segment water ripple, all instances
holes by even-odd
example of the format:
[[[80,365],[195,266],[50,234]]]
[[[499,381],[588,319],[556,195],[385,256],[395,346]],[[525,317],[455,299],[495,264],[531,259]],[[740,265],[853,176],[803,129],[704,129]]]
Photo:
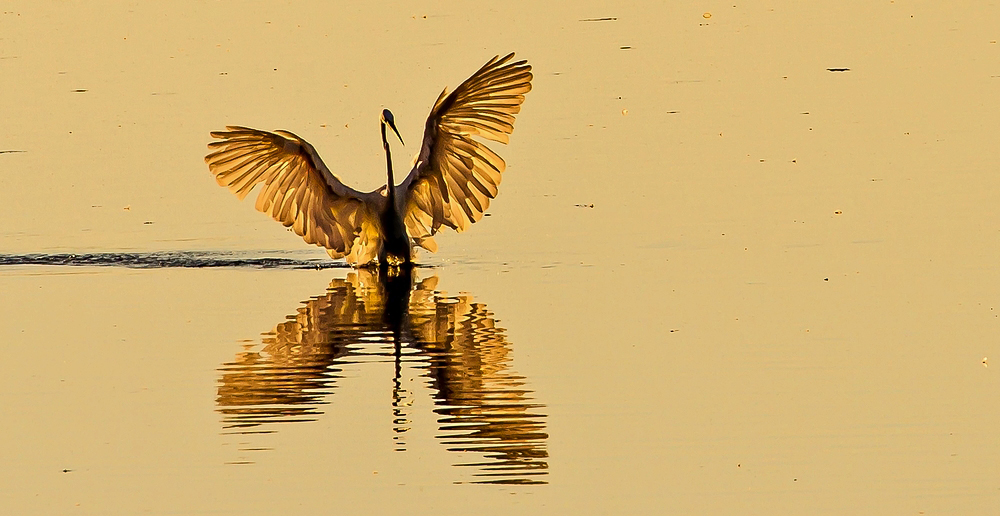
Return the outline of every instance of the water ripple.
[[[0,254],[0,266],[40,265],[59,266],[95,266],[141,268],[207,268],[230,267],[265,268],[310,269],[347,268],[347,263],[321,259],[299,259],[261,256],[250,253],[198,251],[171,251],[163,252],[125,253],[121,252],[87,253],[78,254],[74,253],[50,254],[39,253],[19,254]]]
[[[462,455],[455,467],[471,468],[472,483],[509,484],[542,484],[548,469],[544,405],[535,401],[525,378],[511,370],[511,346],[491,311],[468,295],[448,296],[435,291],[436,276],[413,285],[409,276],[388,282],[378,281],[368,270],[358,270],[344,279],[334,279],[325,293],[302,302],[297,311],[264,335],[260,344],[247,344],[235,359],[221,366],[217,401],[224,433],[259,433],[274,430],[275,424],[316,420],[343,378],[342,370],[376,362],[395,364],[391,405],[394,450],[406,451],[414,393],[404,387],[403,371],[417,372],[431,392],[439,431],[436,438],[448,450]],[[470,454],[481,458],[469,462]]]

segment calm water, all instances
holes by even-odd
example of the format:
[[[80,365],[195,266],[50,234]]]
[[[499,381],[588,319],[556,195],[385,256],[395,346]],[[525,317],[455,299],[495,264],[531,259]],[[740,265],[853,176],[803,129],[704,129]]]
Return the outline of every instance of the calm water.
[[[994,4],[930,6],[898,1],[834,3],[573,5],[335,4],[168,4],[7,2],[0,10],[0,394],[0,503],[10,514],[562,514],[996,514],[1000,509],[1000,400],[996,361],[1000,354],[1000,174],[1000,12]],[[389,107],[408,147],[393,153],[397,170],[407,169],[426,116],[441,88],[455,86],[492,56],[510,51],[533,64],[534,80],[508,146],[493,146],[509,165],[490,215],[462,234],[444,233],[412,277],[389,282],[324,261],[324,254],[216,185],[203,160],[210,131],[232,124],[293,131],[311,142],[346,184],[372,190],[385,178],[377,115]]]

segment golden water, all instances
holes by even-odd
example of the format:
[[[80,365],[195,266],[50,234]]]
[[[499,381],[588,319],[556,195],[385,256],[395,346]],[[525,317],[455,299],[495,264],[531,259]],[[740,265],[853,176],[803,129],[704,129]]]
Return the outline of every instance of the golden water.
[[[392,512],[440,514],[996,514],[1000,509],[1000,397],[995,356],[1000,358],[1000,145],[1000,11],[992,4],[934,5],[888,0],[838,3],[500,4],[62,3],[6,2],[0,10],[0,152],[0,171],[0,255],[117,252],[152,259],[165,251],[197,251],[214,260],[268,256],[308,262],[324,255],[216,185],[203,162],[209,131],[231,124],[293,131],[311,142],[344,182],[368,190],[384,180],[377,114],[389,107],[406,142],[395,166],[404,170],[432,103],[443,86],[455,86],[493,55],[514,51],[533,65],[534,79],[509,146],[496,148],[509,165],[490,215],[462,235],[443,234],[405,297],[387,294],[370,278],[343,268],[0,266],[0,504],[9,514],[382,514]],[[386,316],[405,305],[406,318]]]

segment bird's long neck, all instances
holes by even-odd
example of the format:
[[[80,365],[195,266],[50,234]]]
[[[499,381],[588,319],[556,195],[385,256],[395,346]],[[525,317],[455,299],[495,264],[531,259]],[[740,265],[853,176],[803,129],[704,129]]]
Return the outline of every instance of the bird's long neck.
[[[381,123],[381,133],[384,150],[386,155],[387,169],[387,199],[394,202],[395,198],[395,188],[390,150],[386,135],[386,123]]]

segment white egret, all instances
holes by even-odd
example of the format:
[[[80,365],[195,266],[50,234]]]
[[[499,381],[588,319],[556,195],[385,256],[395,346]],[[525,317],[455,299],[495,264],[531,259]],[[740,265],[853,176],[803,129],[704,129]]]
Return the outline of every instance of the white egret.
[[[480,219],[497,193],[506,162],[473,136],[506,144],[525,93],[531,90],[531,67],[524,60],[512,62],[513,53],[492,59],[449,94],[446,88],[438,97],[425,124],[423,139],[412,169],[399,185],[395,185],[386,125],[403,141],[387,108],[381,114],[381,135],[387,163],[387,185],[371,192],[361,192],[345,185],[322,161],[313,146],[293,133],[281,130],[270,132],[234,125],[210,135],[221,140],[208,144],[212,152],[204,158],[217,181],[242,199],[257,185],[263,183],[255,207],[293,230],[307,242],[325,247],[332,259],[346,258],[348,264],[411,264],[414,245],[436,252],[433,235],[445,226],[461,232]]]

